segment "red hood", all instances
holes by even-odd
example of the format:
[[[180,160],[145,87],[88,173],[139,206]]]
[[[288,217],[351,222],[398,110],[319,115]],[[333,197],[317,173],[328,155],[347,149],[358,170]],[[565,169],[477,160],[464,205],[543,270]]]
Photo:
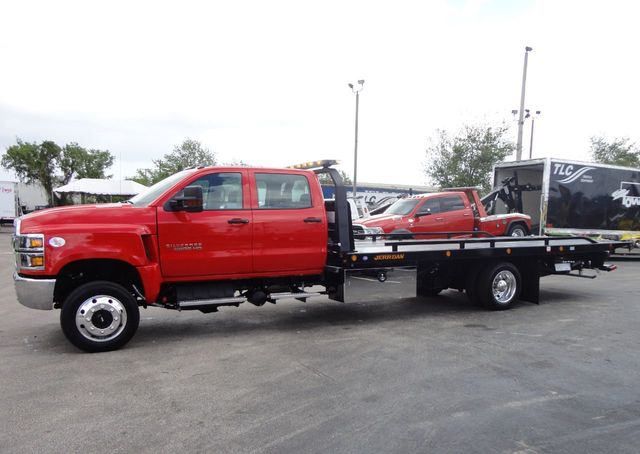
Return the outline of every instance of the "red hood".
[[[125,203],[115,203],[111,204],[77,205],[52,208],[34,212],[20,217],[20,233],[44,233],[56,231],[67,231],[76,229],[80,226],[93,225],[87,229],[95,228],[108,229],[110,225],[115,226],[129,225],[142,226],[147,226],[151,231],[155,231],[156,218],[155,207],[138,207]]]
[[[403,219],[403,216],[399,215],[382,213],[378,215],[374,215],[364,220],[359,220],[356,224],[362,225],[366,227],[382,227],[384,230],[385,226],[386,226],[395,224]]]

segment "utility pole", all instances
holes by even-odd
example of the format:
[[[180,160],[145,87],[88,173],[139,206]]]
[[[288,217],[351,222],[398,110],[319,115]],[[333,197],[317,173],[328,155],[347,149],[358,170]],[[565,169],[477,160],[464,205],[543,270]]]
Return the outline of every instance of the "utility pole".
[[[533,143],[534,133],[535,119],[541,114],[541,110],[537,110],[534,115],[531,116],[532,121],[531,126],[530,148],[529,153],[529,159],[532,159],[532,155]]]
[[[348,84],[352,91],[356,96],[355,124],[355,133],[354,156],[353,186],[352,195],[355,201],[357,186],[357,162],[358,140],[358,130],[359,108],[359,94],[363,88],[364,80],[358,80],[356,87],[351,83]]]
[[[528,58],[528,53],[533,50],[528,45],[525,49],[522,83],[521,97],[520,104],[518,126],[518,134],[516,152],[516,159],[517,161],[521,160],[522,156],[523,133],[524,117],[525,92],[526,90],[526,81]]]

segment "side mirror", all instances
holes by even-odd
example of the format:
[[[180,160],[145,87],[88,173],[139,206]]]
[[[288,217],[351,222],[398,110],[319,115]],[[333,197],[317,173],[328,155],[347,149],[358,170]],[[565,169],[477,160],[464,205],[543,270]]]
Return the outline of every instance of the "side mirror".
[[[430,207],[429,209],[428,207],[426,212],[416,213],[415,217],[420,217],[430,215],[432,214]]]
[[[184,188],[182,196],[173,197],[168,204],[171,211],[199,212],[203,211],[203,191],[201,186],[188,186]]]

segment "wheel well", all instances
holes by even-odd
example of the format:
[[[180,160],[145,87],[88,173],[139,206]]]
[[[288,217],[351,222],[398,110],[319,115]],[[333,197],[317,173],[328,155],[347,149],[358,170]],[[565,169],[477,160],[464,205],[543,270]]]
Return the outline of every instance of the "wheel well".
[[[521,220],[513,220],[515,221],[511,221],[507,229],[507,232],[514,226],[520,225],[521,226],[525,229],[525,233],[529,234],[530,232],[530,230],[525,221]]]
[[[57,275],[56,284],[54,292],[54,300],[57,306],[61,305],[69,293],[79,286],[91,281],[102,280],[113,282],[121,285],[131,291],[133,284],[144,295],[144,290],[140,276],[135,267],[128,263],[123,261],[110,259],[92,259],[90,260],[82,260],[70,263],[64,266]]]

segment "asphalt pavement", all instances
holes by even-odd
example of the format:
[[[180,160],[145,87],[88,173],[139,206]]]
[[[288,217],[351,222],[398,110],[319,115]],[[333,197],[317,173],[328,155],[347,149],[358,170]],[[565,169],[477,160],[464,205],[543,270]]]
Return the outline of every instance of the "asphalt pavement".
[[[123,350],[98,354],[84,354],[67,342],[59,328],[59,311],[35,311],[17,304],[11,277],[13,266],[8,234],[0,234],[0,389],[0,452],[229,453],[638,453],[640,449],[640,261],[618,261],[619,269],[592,280],[561,277],[543,278],[540,305],[524,303],[507,312],[489,312],[475,307],[458,291],[447,291],[438,297],[383,302],[342,304],[319,297],[304,303],[292,300],[257,308],[248,304],[211,314],[142,309],[139,332]]]

